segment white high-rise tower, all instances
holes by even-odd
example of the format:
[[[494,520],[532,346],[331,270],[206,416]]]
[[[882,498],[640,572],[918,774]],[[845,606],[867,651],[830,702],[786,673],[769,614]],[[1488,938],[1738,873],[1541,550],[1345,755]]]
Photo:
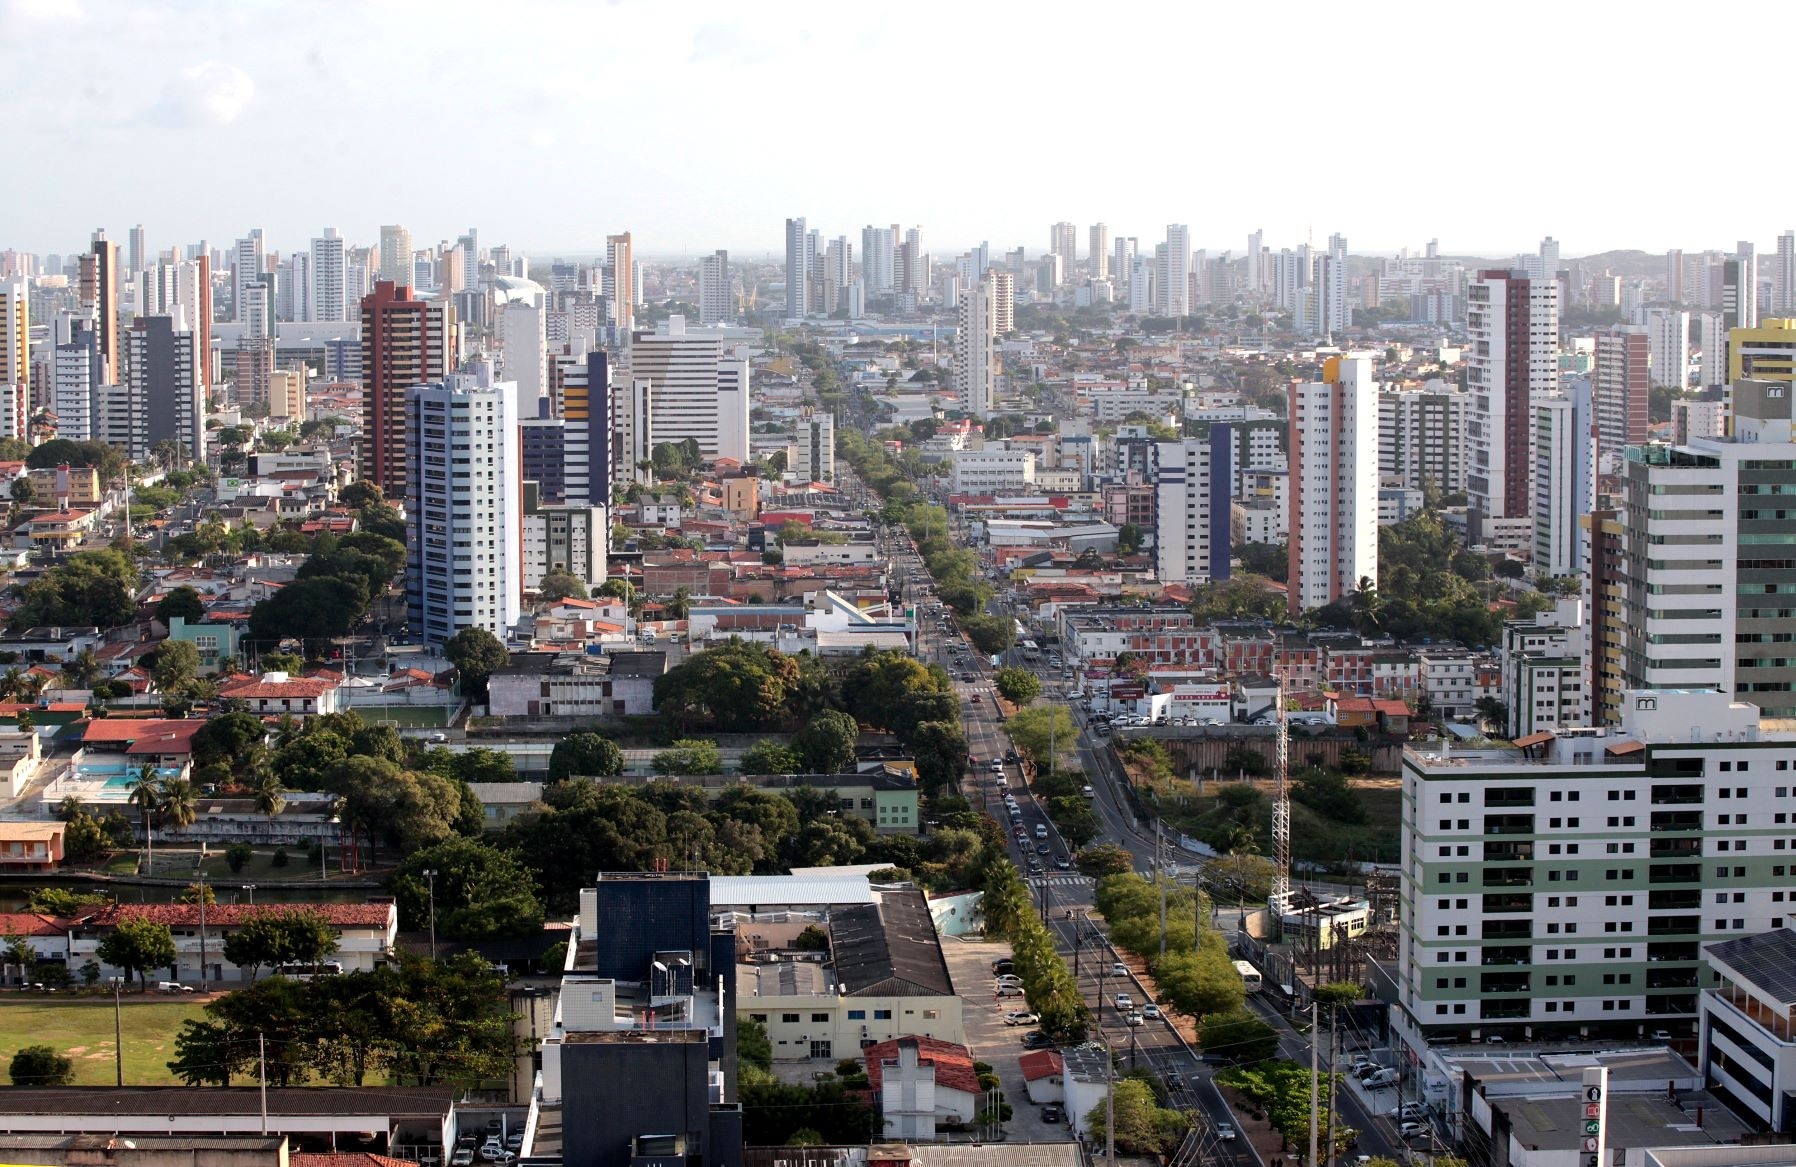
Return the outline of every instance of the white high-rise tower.
[[[322,236],[311,240],[311,270],[310,319],[322,322],[341,322],[349,319],[349,301],[347,297],[344,242],[335,227],[326,227]]]

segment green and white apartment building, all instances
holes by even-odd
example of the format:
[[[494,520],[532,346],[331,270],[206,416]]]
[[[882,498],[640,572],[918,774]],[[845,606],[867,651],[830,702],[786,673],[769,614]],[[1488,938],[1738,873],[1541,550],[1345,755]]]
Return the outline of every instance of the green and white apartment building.
[[[1714,690],[1630,690],[1623,694],[1621,726],[1536,732],[1502,748],[1412,747],[1403,761],[1402,927],[1393,1028],[1419,1054],[1429,1040],[1689,1037],[1696,1033],[1700,993],[1719,984],[1703,946],[1785,927],[1796,906],[1796,721],[1762,717],[1759,708]]]

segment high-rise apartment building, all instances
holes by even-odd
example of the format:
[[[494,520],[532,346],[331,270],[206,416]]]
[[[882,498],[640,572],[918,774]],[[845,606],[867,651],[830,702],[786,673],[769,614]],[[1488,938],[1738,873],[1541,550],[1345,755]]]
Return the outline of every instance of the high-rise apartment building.
[[[404,494],[407,518],[407,599],[410,628],[428,645],[442,645],[463,628],[480,627],[504,641],[521,613],[521,491],[518,413],[515,384],[495,379],[490,363],[475,360],[467,373],[450,374],[441,381],[411,385],[404,391]]]
[[[610,506],[614,471],[612,458],[614,413],[609,358],[604,350],[581,353],[573,351],[556,357],[557,403],[555,412],[562,425],[562,449],[559,469],[564,484],[557,501],[573,505]]]
[[[726,250],[719,250],[699,260],[699,317],[701,325],[708,326],[735,320],[737,313],[728,254]]]
[[[521,409],[526,416],[537,416],[537,400],[547,395],[549,383],[545,312],[540,295],[531,298],[509,301],[498,308],[498,330],[502,357],[501,368],[504,379],[516,384]]]
[[[30,319],[29,286],[25,279],[14,278],[0,281],[0,386],[28,385],[30,381]]]
[[[1189,230],[1185,224],[1172,224],[1167,227],[1165,250],[1165,280],[1160,292],[1162,314],[1177,317],[1190,315],[1191,249]]]
[[[852,282],[853,263],[851,246],[844,235],[827,242],[822,257],[822,276],[821,280],[822,312],[827,315],[832,315],[846,306],[847,289]]]
[[[1796,318],[1774,318],[1762,321],[1758,327],[1731,329],[1724,334],[1727,354],[1726,379],[1731,384],[1743,378],[1777,381],[1796,389]]]
[[[893,289],[896,242],[896,228],[882,228],[869,225],[863,228],[861,253],[862,277],[871,295],[878,296],[887,294]]]
[[[1109,231],[1107,225],[1101,222],[1090,226],[1088,235],[1090,276],[1094,280],[1103,280],[1110,278],[1110,250]]]
[[[1159,298],[1157,292],[1158,265],[1154,256],[1135,254],[1130,256],[1128,270],[1128,308],[1131,313],[1141,314],[1154,312]]]
[[[411,233],[403,225],[383,225],[380,229],[378,280],[384,280],[398,287],[414,287],[413,248]]]
[[[359,477],[380,487],[387,498],[403,498],[408,485],[406,469],[405,393],[414,386],[440,381],[448,374],[451,320],[443,302],[416,297],[410,286],[381,280],[361,304],[361,341],[363,405]]]
[[[322,235],[311,240],[310,263],[311,290],[309,300],[310,314],[305,319],[323,322],[341,322],[348,319],[349,300],[347,293],[344,241],[335,227],[326,227]]]
[[[632,234],[626,233],[607,236],[607,249],[605,293],[610,308],[611,318],[620,338],[629,336],[634,331],[635,313],[639,300]]]
[[[804,217],[786,219],[785,262],[786,319],[800,320],[810,315],[812,310],[809,298],[809,284],[813,258],[811,238]]]
[[[1429,491],[1442,495],[1463,492],[1465,479],[1465,427],[1470,395],[1439,381],[1430,381],[1420,390],[1386,390],[1379,393],[1379,476],[1398,478],[1407,489]]]
[[[127,440],[121,444],[132,461],[147,461],[161,442],[172,441],[197,462],[206,461],[206,397],[198,366],[203,356],[197,351],[195,331],[176,327],[176,322],[168,316],[137,317],[127,334],[129,375],[127,385]]]
[[[830,483],[835,480],[835,441],[833,416],[827,412],[807,408],[797,420],[792,450],[791,467],[801,482],[817,482]]]
[[[1771,298],[1771,312],[1783,316],[1796,316],[1796,230],[1787,230],[1778,237],[1772,275]]]
[[[1595,337],[1594,390],[1595,419],[1598,432],[1597,452],[1600,457],[1618,459],[1627,445],[1641,444],[1647,440],[1651,339],[1648,328],[1629,325],[1617,325],[1599,332]]]
[[[1117,236],[1113,243],[1109,275],[1115,281],[1126,283],[1130,280],[1134,262],[1138,252],[1138,238],[1129,236]]]
[[[128,235],[128,262],[127,275],[133,277],[145,270],[151,261],[151,257],[147,249],[145,229],[141,223],[130,228]]]
[[[118,292],[118,245],[107,240],[103,230],[95,230],[88,250],[79,261],[79,301],[94,323],[104,385],[117,384],[119,380],[121,343],[119,335],[120,319]]]
[[[1207,437],[1186,438],[1179,441],[1146,443],[1147,475],[1154,488],[1154,538],[1156,575],[1162,583],[1201,584],[1230,578],[1233,434],[1231,425],[1214,422]]]
[[[107,385],[97,333],[90,321],[76,319],[71,322],[68,340],[55,344],[51,408],[57,414],[57,436],[78,441],[94,438],[95,402],[102,386]]]
[[[637,332],[630,346],[630,376],[651,385],[650,447],[693,439],[705,459],[730,458],[745,463],[749,456],[749,362],[725,350],[723,343],[714,333],[687,330],[684,316],[674,315],[653,332]]]
[[[1521,271],[1485,270],[1469,283],[1467,294],[1467,387],[1473,401],[1467,422],[1469,457],[1467,488],[1471,509],[1487,518],[1527,518],[1532,501],[1532,403],[1558,391],[1559,286],[1556,280],[1533,280]]]
[[[996,336],[1003,337],[1015,331],[1015,282],[1013,274],[1007,270],[992,268],[987,271],[985,278],[991,289],[993,329]]]
[[[1624,473],[1626,631],[1624,664],[1627,689],[1711,688],[1758,705],[1771,717],[1796,717],[1796,664],[1786,640],[1796,609],[1796,564],[1787,551],[1796,540],[1796,520],[1779,500],[1796,492],[1796,442],[1791,423],[1791,385],[1786,381],[1742,379],[1732,383],[1732,437],[1692,437],[1688,444],[1630,447]]]
[[[954,375],[961,408],[975,419],[984,420],[993,409],[998,377],[998,363],[993,280],[979,280],[960,288],[954,344]]]
[[[1737,328],[1754,328],[1758,325],[1756,257],[1755,247],[1749,242],[1741,241],[1736,254],[1725,259],[1721,264],[1722,280],[1720,306],[1725,327],[1730,330]]]
[[[1322,607],[1361,588],[1363,580],[1376,587],[1378,574],[1379,400],[1369,358],[1330,357],[1324,364],[1322,381],[1292,386],[1289,397],[1290,453],[1287,590],[1292,614]]]
[[[260,228],[254,228],[245,236],[236,241],[232,249],[233,320],[240,322],[247,320],[245,307],[250,298],[245,288],[266,274],[266,259],[263,233]]]
[[[1398,998],[1390,1019],[1399,1039],[1422,1057],[1430,1039],[1637,1040],[1653,1029],[1686,1039],[1694,1032],[1702,985],[1713,983],[1707,948],[1717,942],[1769,931],[1784,921],[1788,882],[1784,835],[1770,825],[1792,795],[1787,770],[1796,758],[1796,742],[1752,705],[1718,693],[1627,691],[1622,695],[1619,731],[1559,730],[1507,748],[1420,747],[1404,750]]]
[[[1050,230],[1050,244],[1047,252],[1059,255],[1063,262],[1063,271],[1069,275],[1075,266],[1077,254],[1077,228],[1073,223],[1063,221],[1053,224]]]
[[[1593,423],[1591,382],[1580,379],[1567,382],[1563,394],[1537,400],[1533,408],[1535,423],[1535,455],[1533,524],[1535,572],[1556,578],[1572,576],[1585,570],[1586,560],[1578,518],[1590,512],[1594,496],[1599,441],[1593,444],[1593,428],[1601,431],[1601,422]]]
[[[1664,307],[1650,310],[1647,315],[1650,384],[1674,386],[1680,389],[1688,384],[1690,357],[1690,312],[1679,308]]]
[[[1729,363],[1727,340],[1720,313],[1716,312],[1698,312],[1692,314],[1692,325],[1697,354],[1696,386],[1705,388],[1723,385],[1727,379]]]

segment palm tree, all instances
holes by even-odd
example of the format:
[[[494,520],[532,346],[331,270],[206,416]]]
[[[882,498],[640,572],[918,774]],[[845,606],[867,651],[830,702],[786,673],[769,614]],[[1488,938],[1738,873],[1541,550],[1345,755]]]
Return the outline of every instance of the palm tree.
[[[169,823],[176,828],[183,829],[193,824],[197,817],[197,803],[198,795],[193,783],[189,779],[179,778],[164,783],[160,808]]]
[[[256,810],[272,820],[285,810],[286,802],[283,795],[283,788],[279,780],[270,773],[258,778],[252,787],[254,796]]]
[[[153,764],[146,762],[135,776],[127,784],[128,802],[140,809],[142,824],[146,846],[146,858],[145,869],[153,871],[153,852],[152,815],[162,802],[162,783]]]
[[[89,689],[99,681],[102,668],[97,656],[91,648],[85,648],[63,666],[62,674],[65,682],[74,688]]]

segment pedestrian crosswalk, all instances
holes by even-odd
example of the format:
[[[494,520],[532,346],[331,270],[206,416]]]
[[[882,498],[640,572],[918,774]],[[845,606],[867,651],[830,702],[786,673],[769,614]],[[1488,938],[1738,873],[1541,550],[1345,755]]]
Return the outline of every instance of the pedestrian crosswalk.
[[[1091,877],[1079,874],[1056,874],[1028,877],[1026,881],[1029,885],[1035,886],[1091,887],[1093,883]]]

